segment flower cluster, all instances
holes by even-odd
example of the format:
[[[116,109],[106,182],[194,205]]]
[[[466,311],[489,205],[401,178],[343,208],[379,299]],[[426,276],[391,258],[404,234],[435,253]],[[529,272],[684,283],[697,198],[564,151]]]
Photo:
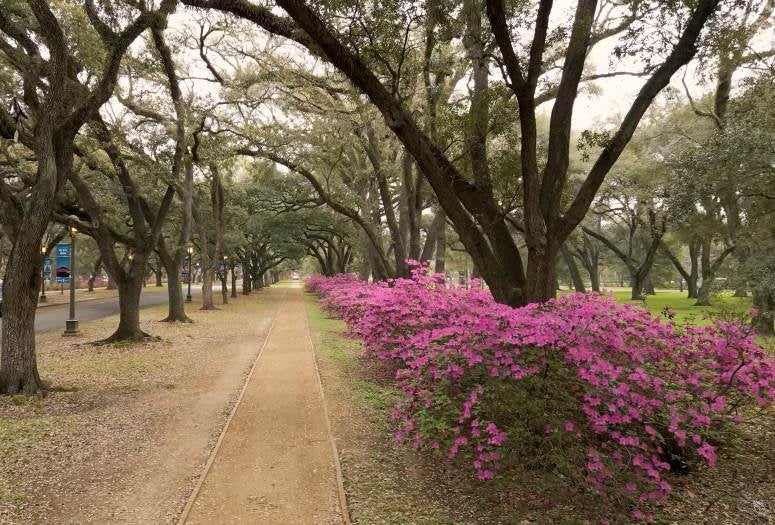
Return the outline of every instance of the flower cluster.
[[[641,307],[616,304],[611,298],[592,294],[572,294],[541,304],[513,308],[496,303],[487,290],[462,290],[445,287],[443,276],[427,275],[426,268],[415,264],[412,278],[368,283],[347,275],[309,278],[307,288],[319,294],[324,307],[345,321],[351,334],[363,341],[366,354],[393,367],[403,395],[393,412],[397,427],[396,437],[415,446],[438,450],[449,458],[466,457],[478,479],[491,479],[525,441],[539,443],[556,438],[575,445],[579,453],[577,465],[588,483],[601,494],[624,494],[638,502],[633,515],[646,518],[649,502],[664,500],[671,488],[664,474],[679,463],[685,465],[694,461],[713,465],[717,457],[713,437],[718,429],[739,421],[749,406],[771,407],[775,397],[775,361],[756,344],[750,330],[741,324],[721,323],[706,327],[673,324],[671,318],[661,321]]]

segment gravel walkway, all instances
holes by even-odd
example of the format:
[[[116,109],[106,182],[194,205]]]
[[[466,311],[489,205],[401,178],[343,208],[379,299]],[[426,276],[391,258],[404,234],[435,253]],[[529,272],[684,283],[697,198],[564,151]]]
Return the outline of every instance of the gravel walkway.
[[[201,485],[193,495],[180,522],[189,524],[243,523],[258,524],[341,524],[343,520],[340,509],[335,460],[304,307],[302,289],[288,288],[265,344],[247,383],[241,399],[215,451]]]

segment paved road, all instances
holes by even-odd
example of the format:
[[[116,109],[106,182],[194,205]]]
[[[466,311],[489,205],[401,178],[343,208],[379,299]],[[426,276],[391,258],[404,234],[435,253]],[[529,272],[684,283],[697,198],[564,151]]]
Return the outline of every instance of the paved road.
[[[107,298],[84,301],[76,303],[76,316],[81,323],[119,314],[118,297]],[[38,309],[36,315],[35,332],[43,332],[56,329],[63,330],[69,313],[69,304],[50,306]],[[145,292],[141,295],[140,306],[144,308],[166,303],[168,299],[167,289]],[[198,288],[192,288],[192,295],[198,295],[202,291]],[[216,288],[219,293],[220,288]]]

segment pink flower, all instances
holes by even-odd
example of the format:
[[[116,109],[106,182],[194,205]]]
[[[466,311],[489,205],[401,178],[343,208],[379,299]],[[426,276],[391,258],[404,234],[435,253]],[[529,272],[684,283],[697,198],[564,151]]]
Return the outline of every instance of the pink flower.
[[[709,466],[714,466],[716,459],[715,453],[715,449],[711,444],[705,443],[697,449],[697,453],[701,456],[705,458]]]
[[[612,298],[590,294],[571,294],[543,303],[514,308],[496,303],[486,289],[468,290],[447,287],[443,277],[430,275],[427,265],[411,261],[411,277],[367,284],[352,275],[308,278],[307,285],[330,315],[344,319],[348,334],[361,341],[368,364],[395,371],[394,382],[400,395],[392,413],[397,438],[417,448],[444,449],[451,460],[463,452],[476,478],[492,479],[509,449],[503,446],[509,436],[494,421],[508,421],[512,415],[500,413],[505,405],[499,398],[504,386],[518,392],[521,384],[530,389],[547,368],[565,378],[562,412],[547,414],[545,421],[526,421],[551,436],[555,431],[552,425],[562,416],[560,427],[583,442],[596,444],[586,455],[587,479],[592,488],[602,493],[638,499],[646,504],[663,499],[671,489],[663,476],[670,468],[655,421],[664,421],[677,442],[713,466],[716,450],[703,440],[704,429],[715,429],[721,421],[743,422],[736,410],[771,407],[775,399],[775,360],[758,345],[749,325],[717,322],[704,327],[675,326],[667,309],[667,319],[658,319],[642,308],[615,304]],[[647,521],[652,517],[640,508],[636,518]]]

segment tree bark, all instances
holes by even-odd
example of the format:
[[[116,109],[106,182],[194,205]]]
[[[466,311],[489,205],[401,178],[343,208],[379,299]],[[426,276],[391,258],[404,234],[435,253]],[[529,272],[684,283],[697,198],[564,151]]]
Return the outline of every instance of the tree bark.
[[[88,292],[94,292],[94,284],[95,280],[99,273],[102,265],[102,260],[99,256],[93,267],[93,269],[88,281]]]
[[[752,323],[757,333],[762,336],[771,336],[775,335],[775,290],[765,286],[758,286],[753,289],[753,305],[757,312],[753,317]]]
[[[631,272],[631,300],[634,301],[638,300],[642,301],[646,298],[643,294],[643,275],[636,271],[637,272]]]
[[[252,279],[251,277],[249,263],[246,263],[243,259],[242,266],[242,275],[243,279],[242,286],[242,295],[250,295],[252,288]]]
[[[171,255],[168,250],[164,239],[160,237],[157,250],[160,262],[164,267],[167,273],[168,309],[168,316],[161,321],[168,322],[184,322],[189,323],[193,321],[185,313],[185,306],[181,276],[181,259],[176,255]]]
[[[572,284],[576,292],[586,293],[586,289],[579,270],[574,258],[569,249],[564,244],[561,248],[561,254],[568,268]]]
[[[38,291],[40,287],[40,258],[38,246],[30,243],[16,242],[10,256],[3,285],[2,339],[0,377],[0,393],[10,395],[21,393],[26,394],[35,394],[43,388],[38,372],[35,350],[35,336],[34,325]],[[20,248],[28,248],[24,253]]]
[[[656,295],[656,292],[651,278],[651,274],[650,273],[645,277],[644,281],[643,286],[644,293],[647,295]]]
[[[711,260],[712,239],[706,238],[701,241],[701,248],[700,265],[702,277],[702,281],[697,292],[697,300],[694,306],[710,306],[711,302],[710,297],[712,291],[716,273],[727,256],[733,251],[734,247],[732,246],[725,248],[715,261]]]
[[[221,290],[222,304],[228,304],[228,296],[229,298],[228,289],[228,270],[225,270],[220,277],[221,285]]]
[[[441,228],[439,229],[436,240],[434,273],[446,273],[446,252],[447,248],[446,237],[446,222],[444,221]]]
[[[134,267],[130,269],[128,278],[119,280],[117,282],[119,293],[119,325],[112,335],[98,343],[102,344],[120,341],[141,341],[150,336],[140,328],[140,300],[142,289],[143,274]]]

